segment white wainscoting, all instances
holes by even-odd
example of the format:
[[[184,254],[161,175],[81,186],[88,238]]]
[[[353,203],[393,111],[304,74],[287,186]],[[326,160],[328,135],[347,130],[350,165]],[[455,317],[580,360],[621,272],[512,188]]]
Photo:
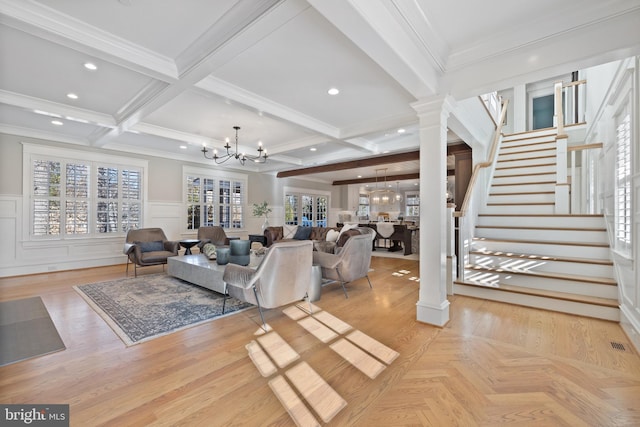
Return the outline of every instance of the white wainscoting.
[[[4,277],[67,270],[127,263],[123,251],[124,235],[114,237],[74,238],[58,240],[40,240],[22,241],[23,209],[22,196],[0,195],[0,233],[2,240],[0,247],[0,277]],[[148,202],[145,206],[145,227],[161,227],[170,239],[180,239],[183,204],[179,202]]]

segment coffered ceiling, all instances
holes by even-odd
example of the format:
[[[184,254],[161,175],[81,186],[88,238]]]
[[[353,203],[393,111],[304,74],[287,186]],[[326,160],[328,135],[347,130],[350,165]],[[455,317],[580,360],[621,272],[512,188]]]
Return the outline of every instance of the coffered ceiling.
[[[460,99],[640,53],[640,6],[637,0],[582,0],[515,2],[509,0],[444,2],[435,0],[153,0],[0,0],[0,131],[21,136],[209,164],[200,151],[203,145],[221,150],[226,137],[233,138],[233,126],[238,125],[241,150],[251,154],[261,140],[271,159],[263,165],[251,164],[242,168],[269,173],[334,162],[419,149],[418,123],[412,102],[438,94],[449,94]],[[344,171],[314,178],[325,182],[352,177],[356,171]],[[418,168],[415,162],[399,167],[406,173]],[[234,159],[221,167],[241,168]],[[334,86],[341,92],[333,97],[326,92]],[[85,63],[94,63],[97,70],[86,70]]]

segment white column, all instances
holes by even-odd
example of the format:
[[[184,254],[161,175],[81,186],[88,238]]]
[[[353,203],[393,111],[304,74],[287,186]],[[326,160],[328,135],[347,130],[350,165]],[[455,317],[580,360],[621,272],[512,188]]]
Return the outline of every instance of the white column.
[[[513,133],[523,132],[527,130],[527,113],[526,115],[527,107],[527,100],[526,85],[518,85],[513,88],[514,93],[513,100],[513,104],[512,108],[514,113],[512,129]]]
[[[417,112],[419,119],[420,157],[420,290],[417,305],[417,320],[438,326],[443,326],[449,321],[449,302],[447,298],[447,249],[446,234],[447,220],[446,189],[447,119],[452,108],[453,98],[438,96],[416,102],[412,106]]]

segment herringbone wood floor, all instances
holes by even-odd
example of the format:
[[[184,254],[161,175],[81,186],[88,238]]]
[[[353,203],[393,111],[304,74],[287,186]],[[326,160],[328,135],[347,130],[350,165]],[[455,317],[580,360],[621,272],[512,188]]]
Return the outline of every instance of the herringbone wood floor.
[[[399,357],[372,381],[278,310],[267,312],[268,323],[348,402],[329,425],[386,426],[407,425],[464,426],[508,424],[522,426],[589,426],[640,425],[640,359],[618,324],[463,297],[451,297],[451,321],[442,329],[415,321],[418,283],[407,278],[418,273],[418,262],[373,257],[372,291],[364,279],[350,284],[348,300],[336,284],[325,288],[317,305],[400,353]],[[245,345],[252,340],[260,318],[254,309],[128,348],[72,289],[73,285],[124,277],[124,265],[0,280],[0,299],[5,300],[41,295],[68,349],[64,351],[0,368],[0,403],[70,403],[72,426],[135,426],[158,425],[210,426],[227,425],[293,425],[292,421],[248,357]],[[626,352],[612,348],[611,341],[624,344]],[[404,269],[412,273],[398,278],[392,273]],[[147,268],[146,273],[160,272],[160,268]]]

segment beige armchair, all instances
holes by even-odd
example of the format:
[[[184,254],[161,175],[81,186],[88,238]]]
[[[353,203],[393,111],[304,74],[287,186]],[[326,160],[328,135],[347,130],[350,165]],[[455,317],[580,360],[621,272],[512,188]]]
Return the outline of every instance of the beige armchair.
[[[137,267],[166,264],[168,257],[177,256],[180,245],[178,241],[169,241],[161,228],[143,228],[129,230],[125,240],[124,253],[128,256],[127,263],[126,274],[128,275],[129,262],[134,264],[135,275],[137,278]]]
[[[205,226],[203,227],[199,227],[198,230],[197,238],[201,242],[196,246],[202,251],[203,246],[207,243],[211,243],[217,247],[218,246],[229,245],[229,239],[226,235],[224,229],[220,226]]]
[[[322,275],[323,279],[333,280],[341,283],[346,299],[348,296],[345,284],[366,276],[370,288],[372,288],[371,282],[368,276],[370,266],[372,250],[372,242],[375,237],[375,231],[367,227],[361,227],[356,229],[361,233],[358,235],[353,235],[348,238],[343,247],[337,247],[335,253],[317,252],[313,252],[313,264],[321,266]]]
[[[263,308],[270,309],[286,305],[296,301],[301,301],[306,296],[310,282],[312,261],[313,242],[302,240],[277,243],[271,246],[258,268],[255,270],[251,268],[234,264],[227,264],[223,276],[223,281],[225,285],[225,294],[241,300],[258,306],[264,329],[267,329],[262,310]]]

